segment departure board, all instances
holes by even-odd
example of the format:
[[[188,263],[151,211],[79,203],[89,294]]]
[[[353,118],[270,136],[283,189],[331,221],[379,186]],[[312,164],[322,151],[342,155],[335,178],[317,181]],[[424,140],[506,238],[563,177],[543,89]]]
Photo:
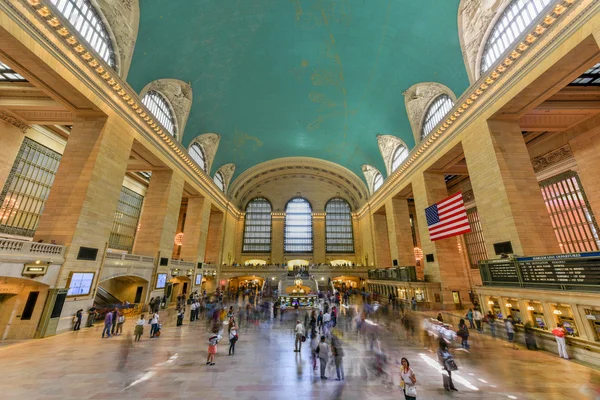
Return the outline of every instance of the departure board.
[[[569,285],[600,285],[600,252],[591,252],[589,253],[577,253],[556,255],[535,257],[527,257],[517,258],[524,283],[545,283]]]
[[[489,271],[491,281],[496,282],[519,282],[516,264],[513,260],[505,259],[507,260],[495,260],[491,261],[487,264]]]

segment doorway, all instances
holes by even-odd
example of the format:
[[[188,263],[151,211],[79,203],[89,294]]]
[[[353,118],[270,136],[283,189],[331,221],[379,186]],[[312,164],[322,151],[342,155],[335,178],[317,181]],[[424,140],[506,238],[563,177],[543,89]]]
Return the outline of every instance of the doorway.
[[[141,303],[141,300],[144,288],[143,286],[138,286],[136,290],[135,299],[134,303],[137,304]]]

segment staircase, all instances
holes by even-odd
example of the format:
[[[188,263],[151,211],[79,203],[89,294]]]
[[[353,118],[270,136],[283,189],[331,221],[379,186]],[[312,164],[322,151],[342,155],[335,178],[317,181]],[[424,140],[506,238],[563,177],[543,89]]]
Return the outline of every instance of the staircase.
[[[97,305],[119,305],[123,303],[123,302],[111,294],[101,287],[99,286],[96,293],[95,301]]]

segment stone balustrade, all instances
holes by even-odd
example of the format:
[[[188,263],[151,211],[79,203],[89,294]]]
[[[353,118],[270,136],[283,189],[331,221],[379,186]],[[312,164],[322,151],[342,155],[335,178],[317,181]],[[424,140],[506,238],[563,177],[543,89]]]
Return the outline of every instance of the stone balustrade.
[[[169,266],[173,266],[181,268],[190,269],[194,269],[196,266],[194,262],[190,262],[179,260],[170,260],[169,265]]]
[[[106,262],[113,261],[125,261],[145,264],[149,264],[154,265],[155,260],[153,257],[138,255],[122,253],[106,252]]]
[[[48,259],[52,261],[59,259],[64,259],[64,257],[66,246],[52,244],[18,240],[4,239],[0,239],[0,253],[3,259],[28,260],[36,260],[40,259],[44,260]]]

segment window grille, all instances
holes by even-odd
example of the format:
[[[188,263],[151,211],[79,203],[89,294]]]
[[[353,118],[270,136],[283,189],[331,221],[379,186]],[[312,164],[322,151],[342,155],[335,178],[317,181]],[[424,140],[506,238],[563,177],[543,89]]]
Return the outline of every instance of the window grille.
[[[144,197],[141,195],[125,187],[122,187],[120,196],[114,218],[111,232],[109,240],[109,247],[112,249],[124,250],[130,252],[132,250],[141,212]]]
[[[306,199],[298,197],[290,200],[286,206],[286,210],[284,236],[284,248],[285,252],[302,253],[313,252],[312,208]]]
[[[600,239],[598,233],[598,226],[589,204],[577,173],[573,171],[568,171],[540,182],[541,191],[560,247],[563,253],[597,251],[600,246]]]
[[[533,23],[545,10],[550,8],[549,5],[557,3],[557,0],[512,0],[494,26],[487,40],[483,53],[481,64],[481,75],[489,70],[492,66],[511,46]]]
[[[471,232],[464,234],[465,241],[471,269],[478,269],[478,263],[479,261],[488,259],[483,233],[478,213],[476,207],[467,210],[467,214],[468,220],[471,228]]]
[[[348,203],[344,200],[340,198],[334,198],[329,201],[325,207],[326,217],[325,223],[326,231],[326,252],[333,253],[354,253],[354,244],[352,220],[351,209]]]
[[[382,185],[384,181],[382,174],[378,172],[374,179],[373,184],[373,192],[376,192]]]
[[[267,253],[271,252],[272,220],[271,211],[272,213],[272,207],[269,201],[263,198],[256,198],[249,202],[246,208],[243,245],[243,252],[256,252]]]
[[[174,137],[176,133],[176,122],[172,111],[167,101],[158,91],[151,90],[146,93],[142,99],[142,102],[146,107],[157,119],[160,124]]]
[[[225,185],[223,176],[221,172],[220,173],[218,170],[213,179],[215,183],[219,188],[221,191],[225,192]]]
[[[195,143],[191,145],[189,149],[189,153],[192,158],[198,165],[202,170],[206,171],[206,165],[204,152],[200,145],[196,143]]]
[[[408,150],[405,146],[401,145],[399,145],[394,152],[393,158],[392,161],[392,172],[396,170],[404,161],[408,156]]]
[[[54,6],[83,38],[100,57],[110,65],[113,69],[116,68],[115,54],[109,33],[99,14],[89,0],[49,0]]]
[[[569,86],[600,86],[600,62],[588,70],[583,74],[572,82]]]
[[[0,196],[0,232],[17,235],[33,237],[36,230],[51,188],[61,159],[61,155],[28,138],[24,138],[23,142]]]
[[[439,124],[452,108],[454,104],[453,100],[446,94],[442,94],[435,99],[431,104],[427,110],[422,129],[421,138],[425,137]]]
[[[27,81],[24,77],[17,73],[10,67],[4,63],[0,62],[0,82],[27,82]]]

